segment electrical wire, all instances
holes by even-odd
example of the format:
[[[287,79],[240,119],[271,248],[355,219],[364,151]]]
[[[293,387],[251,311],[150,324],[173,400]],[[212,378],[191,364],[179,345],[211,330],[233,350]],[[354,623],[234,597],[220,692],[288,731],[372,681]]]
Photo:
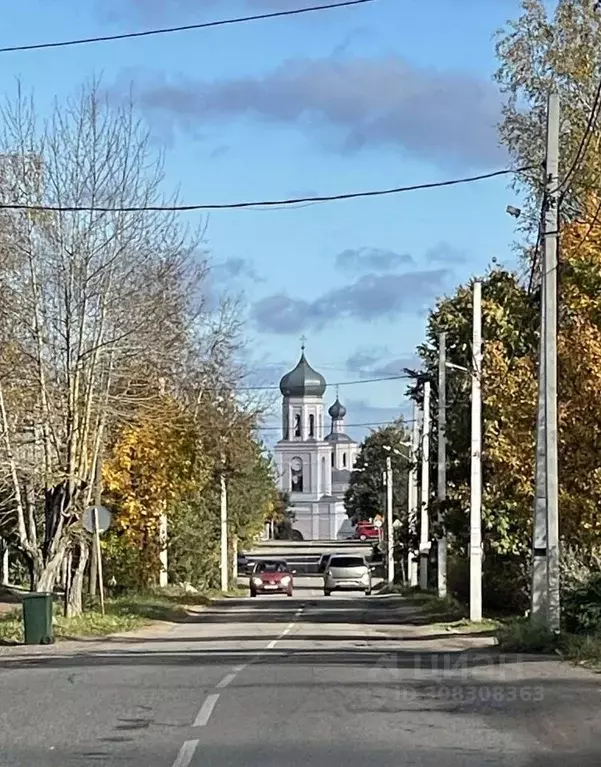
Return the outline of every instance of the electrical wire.
[[[357,423],[345,424],[344,429],[355,428],[380,427],[383,426],[392,426],[397,425],[397,421],[386,421],[382,422],[375,422]],[[274,425],[272,426],[257,426],[256,428],[261,431],[282,431],[282,425]],[[411,424],[415,421],[412,419],[406,420],[402,419],[403,424]]]
[[[9,46],[0,48],[0,53],[5,53],[67,47],[88,44],[146,37],[212,28],[263,20],[293,16],[314,12],[360,5],[375,1],[373,0],[343,0],[336,3],[330,3],[308,7],[225,19],[179,26],[147,30],[143,31],[83,38],[52,42]]]
[[[403,374],[399,375],[369,378],[347,381],[335,382],[326,384],[326,388],[344,386],[363,384],[397,380],[406,379],[410,376]],[[249,391],[272,391],[280,390],[279,385],[270,385],[268,386],[258,386],[236,387],[235,392]]]
[[[383,196],[415,191],[455,186],[522,172],[532,169],[532,166],[515,169],[504,169],[474,176],[384,189],[320,196],[274,200],[180,205],[121,206],[114,207],[98,206],[36,205],[17,203],[0,203],[0,209],[39,212],[88,212],[109,213],[114,212],[127,213],[150,212],[189,212],[203,210],[226,210],[259,207],[290,206],[310,202],[326,202]]]

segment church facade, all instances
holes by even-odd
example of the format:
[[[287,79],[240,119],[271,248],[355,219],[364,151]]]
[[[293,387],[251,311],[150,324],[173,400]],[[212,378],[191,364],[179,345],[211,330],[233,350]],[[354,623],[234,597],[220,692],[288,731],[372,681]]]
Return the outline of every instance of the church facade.
[[[307,361],[303,346],[301,356],[295,368],[285,375],[280,382],[282,398],[282,437],[275,446],[275,459],[280,490],[289,494],[291,510],[295,515],[294,528],[300,532],[305,540],[333,540],[343,536],[349,524],[343,501],[350,479],[350,475],[359,451],[359,445],[346,434],[344,429],[346,410],[337,396],[327,412],[329,422],[327,426],[323,399],[327,385],[324,377],[312,368]]]

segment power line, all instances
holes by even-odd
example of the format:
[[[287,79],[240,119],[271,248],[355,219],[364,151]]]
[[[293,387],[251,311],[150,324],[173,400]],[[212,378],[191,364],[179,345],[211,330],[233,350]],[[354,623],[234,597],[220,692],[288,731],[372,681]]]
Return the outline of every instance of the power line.
[[[349,424],[345,424],[344,429],[353,428],[379,427],[382,426],[393,426],[397,425],[397,421],[386,421],[384,422],[373,422]],[[256,426],[257,430],[262,431],[269,431],[273,430],[278,431],[282,431],[282,425],[277,426],[273,426]],[[409,420],[402,419],[403,425],[414,423],[413,419],[407,419]]]
[[[327,388],[333,387],[353,385],[405,379],[409,378],[409,376],[404,374],[392,376],[385,376],[347,381],[335,382],[326,384]],[[280,390],[279,385],[271,385],[267,386],[258,386],[236,387],[236,392],[245,391],[259,391]]]
[[[290,206],[310,202],[326,202],[391,195],[408,192],[461,185],[511,174],[521,173],[532,169],[533,166],[514,169],[505,169],[474,176],[398,187],[321,196],[258,201],[250,201],[227,203],[210,203],[183,205],[126,206],[109,207],[101,206],[39,205],[16,203],[0,203],[0,209],[40,212],[90,212],[107,213],[116,212],[127,213],[150,212],[189,212],[201,210],[216,210],[239,209],[258,207]]]
[[[225,19],[179,26],[126,33],[83,38],[53,42],[11,46],[0,48],[0,53],[5,53],[67,47],[79,45],[146,37],[204,29],[283,17],[294,16],[314,12],[359,5],[374,2],[374,0],[345,0],[335,3],[330,3],[308,7]]]

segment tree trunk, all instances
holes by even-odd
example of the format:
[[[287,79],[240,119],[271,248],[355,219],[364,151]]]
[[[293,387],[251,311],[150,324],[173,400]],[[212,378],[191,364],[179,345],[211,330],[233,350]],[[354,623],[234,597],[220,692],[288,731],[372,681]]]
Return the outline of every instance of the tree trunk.
[[[1,574],[0,583],[5,586],[9,585],[9,550],[8,543],[4,540],[0,538],[0,570]]]
[[[65,537],[60,543],[56,553],[46,564],[39,575],[37,586],[38,591],[50,592],[54,591],[57,579],[60,573],[65,555],[69,545],[68,541]]]
[[[83,592],[86,568],[89,556],[89,548],[86,541],[81,541],[79,547],[79,558],[76,570],[73,575],[67,601],[67,617],[74,617],[82,614],[83,610]]]

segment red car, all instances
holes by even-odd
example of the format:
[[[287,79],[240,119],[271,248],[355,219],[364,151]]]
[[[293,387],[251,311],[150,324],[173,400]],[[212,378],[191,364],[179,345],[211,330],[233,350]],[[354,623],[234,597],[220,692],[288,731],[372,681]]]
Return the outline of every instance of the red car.
[[[258,594],[273,593],[286,593],[289,597],[293,597],[294,582],[293,577],[295,571],[290,570],[286,562],[281,560],[263,560],[256,563],[250,575],[250,596],[255,598]]]
[[[359,539],[363,541],[369,539],[379,539],[380,535],[379,529],[374,524],[366,522],[358,522],[355,529],[355,533],[354,537]]]

